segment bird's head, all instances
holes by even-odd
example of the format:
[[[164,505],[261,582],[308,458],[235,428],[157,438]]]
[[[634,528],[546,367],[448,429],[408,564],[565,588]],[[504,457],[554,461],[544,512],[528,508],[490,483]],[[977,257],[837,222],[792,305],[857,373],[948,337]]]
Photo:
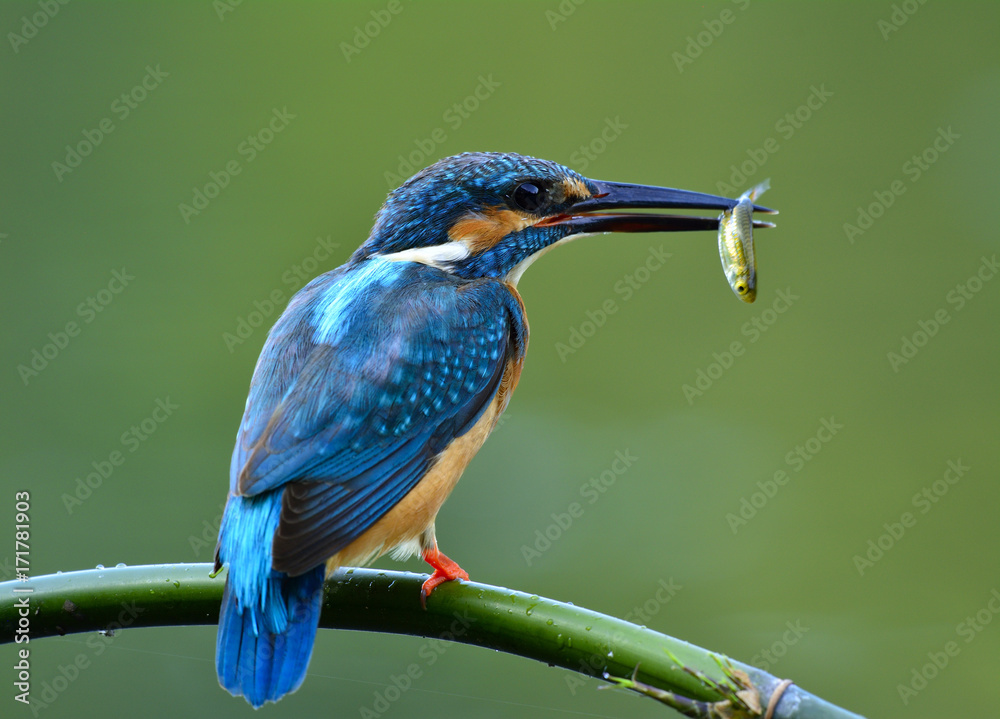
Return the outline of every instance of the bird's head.
[[[420,262],[466,278],[495,277],[516,284],[522,272],[536,257],[557,244],[589,233],[718,230],[718,218],[641,213],[624,213],[620,210],[681,208],[725,210],[734,207],[737,201],[717,196],[666,188],[591,180],[557,163],[511,153],[466,153],[442,159],[413,176],[391,193],[378,213],[370,238],[354,253],[353,262],[377,256],[393,260]],[[766,208],[755,206],[756,211],[771,212]]]

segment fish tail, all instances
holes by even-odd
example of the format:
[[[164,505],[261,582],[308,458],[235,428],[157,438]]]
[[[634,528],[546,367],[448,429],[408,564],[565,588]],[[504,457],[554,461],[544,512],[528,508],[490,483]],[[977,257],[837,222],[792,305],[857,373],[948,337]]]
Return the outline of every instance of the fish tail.
[[[755,202],[760,196],[770,188],[770,179],[766,178],[755,186],[747,193],[751,202]]]

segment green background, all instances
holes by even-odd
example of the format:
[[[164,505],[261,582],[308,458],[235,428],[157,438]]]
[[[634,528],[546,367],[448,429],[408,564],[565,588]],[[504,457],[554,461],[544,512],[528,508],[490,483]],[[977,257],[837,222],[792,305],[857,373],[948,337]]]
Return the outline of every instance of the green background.
[[[41,5],[5,2],[0,11],[0,107],[0,184],[2,516],[12,517],[14,491],[31,491],[32,574],[124,563],[210,561],[212,532],[226,492],[231,448],[256,357],[278,310],[266,311],[272,292],[288,301],[296,265],[321,272],[339,265],[363,240],[403,158],[414,152],[414,169],[461,150],[515,151],[563,162],[591,177],[715,192],[723,181],[736,193],[769,176],[778,229],[758,233],[759,287],[756,305],[739,303],[722,278],[714,233],[591,237],[552,253],[533,266],[519,285],[531,320],[531,349],[509,416],[480,453],[438,519],[440,545],[478,580],[559,598],[621,617],[648,603],[647,625],[750,662],[773,649],[769,671],[867,716],[988,715],[1000,700],[1000,620],[971,631],[966,617],[996,620],[989,598],[1000,586],[998,502],[998,279],[966,284],[996,253],[1000,4],[978,3],[873,3],[385,3],[345,4],[244,2],[221,15],[209,0],[187,4],[85,3],[65,4],[16,51],[9,39]],[[413,661],[424,675],[385,712],[400,716],[663,716],[665,708],[629,695],[567,684],[570,673],[472,647],[452,646],[430,665],[422,639],[322,631],[304,688],[265,711],[270,716],[357,716]],[[213,627],[124,631],[104,647],[81,635],[32,643],[34,695],[80,653],[91,663],[43,715],[248,716],[251,710],[215,683]],[[234,159],[241,170],[201,213],[184,220],[177,208]],[[961,651],[905,705],[898,690],[951,640]],[[251,162],[238,148],[284,107],[295,117]],[[529,565],[523,553],[576,500],[585,512]],[[83,502],[67,504],[81,478],[117,450],[125,460]],[[107,117],[115,127],[69,174],[52,168]],[[862,234],[849,238],[844,228],[896,181],[903,191]],[[592,505],[580,488],[612,466],[617,451],[638,457]],[[888,358],[942,309],[949,320],[903,365]],[[168,73],[124,119],[112,103],[143,80],[149,67]],[[615,289],[660,247],[672,256],[629,297]],[[907,511],[915,520],[871,567],[855,563]],[[80,330],[35,376],[21,371],[70,321]],[[79,308],[123,271],[135,278],[98,313]],[[916,178],[908,165],[948,129],[957,137]],[[389,22],[357,52],[343,52],[374,13]],[[226,344],[258,302],[266,318],[243,342]],[[465,115],[455,112],[484,78],[493,84]],[[573,328],[592,334],[574,353],[559,355]],[[809,441],[829,418],[843,426],[828,443]],[[594,333],[585,323],[609,299],[615,310]],[[702,396],[684,396],[701,371],[716,375]],[[943,482],[949,459],[971,467],[954,485]],[[744,351],[725,369],[710,366],[736,341]],[[158,399],[178,406],[161,424],[149,419]],[[731,525],[744,500],[762,505],[745,524]],[[156,430],[141,442],[121,436],[144,421]],[[2,542],[3,578],[9,578],[13,528]],[[681,587],[667,603],[655,600],[661,580]],[[978,290],[960,307],[948,297],[959,285]],[[788,461],[798,446],[813,447],[799,471]],[[914,496],[936,484],[942,495],[914,503]],[[833,94],[805,110],[814,88]],[[781,487],[766,484],[781,469],[790,479]],[[743,161],[747,178],[730,178]]]

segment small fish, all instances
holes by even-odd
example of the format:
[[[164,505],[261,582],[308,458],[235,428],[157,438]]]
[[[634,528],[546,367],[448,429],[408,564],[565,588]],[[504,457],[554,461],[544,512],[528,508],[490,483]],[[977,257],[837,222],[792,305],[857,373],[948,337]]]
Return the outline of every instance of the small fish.
[[[757,198],[769,188],[769,179],[764,181],[741,195],[736,206],[730,210],[724,211],[719,219],[719,251],[725,275],[733,291],[739,298],[748,303],[754,302],[756,294],[756,268],[752,236],[753,224],[753,205]]]

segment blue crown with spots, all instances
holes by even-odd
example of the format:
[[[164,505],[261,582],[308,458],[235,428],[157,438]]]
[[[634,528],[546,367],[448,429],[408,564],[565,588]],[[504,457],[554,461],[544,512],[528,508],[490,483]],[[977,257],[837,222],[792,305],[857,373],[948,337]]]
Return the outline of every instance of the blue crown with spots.
[[[547,199],[543,214],[553,214],[568,206],[574,199],[558,191],[568,179],[592,190],[590,181],[566,167],[557,163],[513,153],[477,152],[460,154],[442,159],[416,174],[391,193],[377,215],[370,237],[357,251],[352,259],[357,260],[377,254],[387,254],[415,248],[442,244],[449,241],[449,230],[463,217],[471,213],[497,208],[528,212],[540,210],[541,206],[533,206],[531,197],[519,197],[515,194],[522,184],[533,180],[546,188],[557,188]]]

